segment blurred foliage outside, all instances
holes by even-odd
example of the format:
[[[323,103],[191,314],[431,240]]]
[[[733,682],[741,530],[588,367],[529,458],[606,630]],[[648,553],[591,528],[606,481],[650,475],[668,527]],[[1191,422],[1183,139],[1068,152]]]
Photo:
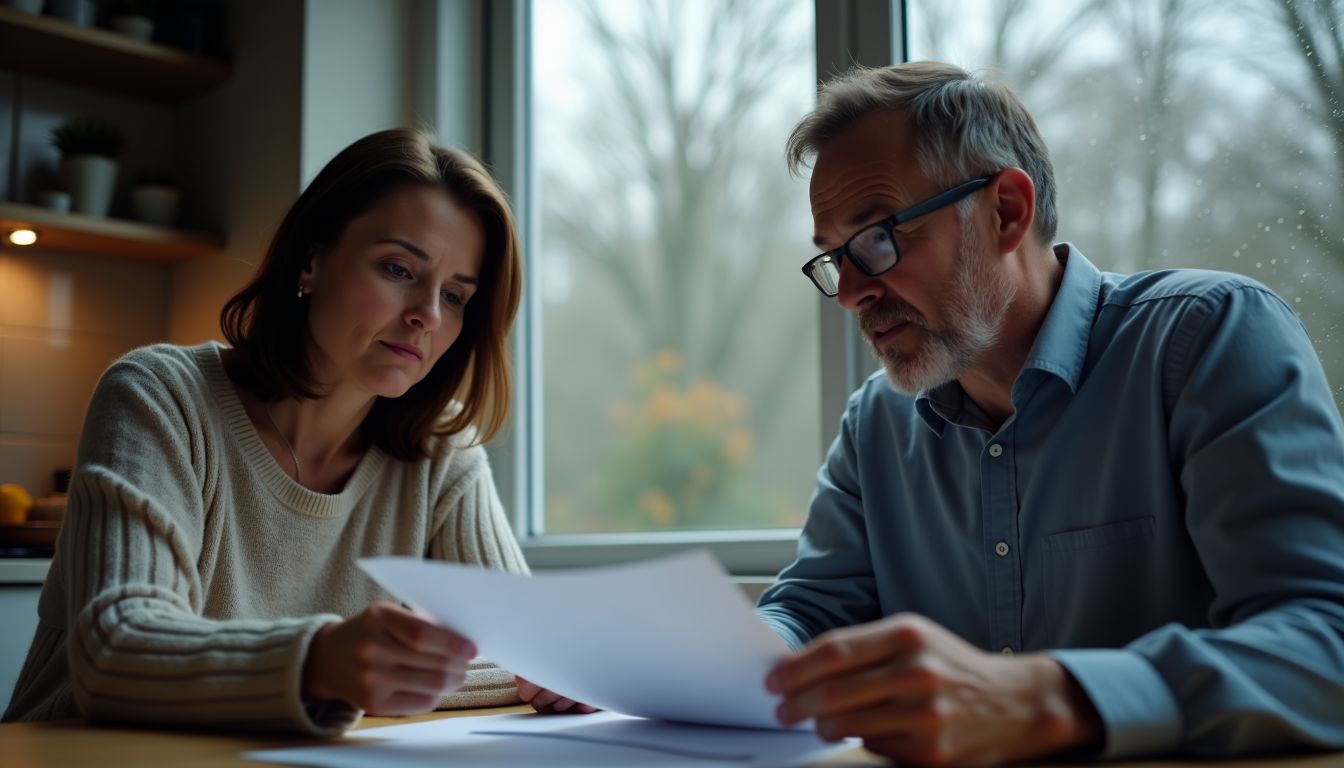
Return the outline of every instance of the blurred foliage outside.
[[[746,422],[746,404],[740,396],[702,378],[685,388],[679,382],[681,362],[678,352],[665,348],[650,363],[635,368],[633,385],[636,402],[616,404],[611,418],[621,437],[612,461],[604,468],[602,498],[609,509],[637,510],[643,516],[640,526],[655,530],[676,525],[699,528],[720,526],[725,519],[760,528],[779,523],[770,519],[770,508],[763,495],[748,485],[744,470],[753,450],[753,435]]]

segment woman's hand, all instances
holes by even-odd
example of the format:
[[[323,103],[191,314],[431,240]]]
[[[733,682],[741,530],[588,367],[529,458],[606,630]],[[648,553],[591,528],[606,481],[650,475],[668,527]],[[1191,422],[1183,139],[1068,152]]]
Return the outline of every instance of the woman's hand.
[[[464,683],[468,664],[477,653],[474,643],[401,607],[386,602],[377,603],[352,618],[324,626],[313,636],[304,665],[302,690],[305,700],[338,700],[374,715],[403,715],[431,711],[443,695]]]
[[[539,713],[556,714],[560,713],[577,714],[587,714],[599,711],[595,707],[577,702],[536,685],[521,677],[515,677],[520,697],[524,703],[528,703]]]

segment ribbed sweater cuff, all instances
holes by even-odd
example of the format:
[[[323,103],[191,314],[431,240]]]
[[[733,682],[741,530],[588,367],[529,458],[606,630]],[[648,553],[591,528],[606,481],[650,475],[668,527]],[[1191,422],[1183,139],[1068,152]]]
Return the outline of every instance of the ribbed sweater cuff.
[[[478,657],[471,661],[466,680],[460,688],[444,696],[438,704],[438,709],[460,709],[514,705],[520,703],[514,675],[485,658]]]
[[[313,616],[298,636],[292,665],[287,674],[286,698],[291,720],[304,732],[320,736],[333,736],[340,735],[360,721],[363,712],[341,701],[305,701],[302,696],[303,671],[310,644],[318,629],[328,624],[340,621],[340,617],[332,615]]]

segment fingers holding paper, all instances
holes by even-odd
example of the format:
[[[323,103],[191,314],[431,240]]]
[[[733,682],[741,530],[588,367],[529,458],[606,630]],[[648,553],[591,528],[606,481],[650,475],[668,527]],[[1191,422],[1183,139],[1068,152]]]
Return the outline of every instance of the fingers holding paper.
[[[442,696],[462,685],[470,661],[477,653],[471,641],[392,603],[377,603],[356,616],[320,628],[310,643],[303,674],[303,695],[306,700],[338,700],[372,714],[387,715],[411,714],[432,710]]]
[[[595,707],[578,702],[536,685],[521,677],[516,677],[515,681],[522,701],[529,704],[539,713],[589,714],[598,711]]]
[[[1007,656],[981,651],[925,617],[906,614],[821,635],[797,654],[779,663],[767,678],[767,689],[783,696],[777,714],[782,724],[791,725],[812,718],[822,738],[860,737],[871,751],[900,760],[923,764],[993,764],[1052,753],[1099,738],[1101,726],[1089,700],[1064,669],[1051,658],[1041,655]]]

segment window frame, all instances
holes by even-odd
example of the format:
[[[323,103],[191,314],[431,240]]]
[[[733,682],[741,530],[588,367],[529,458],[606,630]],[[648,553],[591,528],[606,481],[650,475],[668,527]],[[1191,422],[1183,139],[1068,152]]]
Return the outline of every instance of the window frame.
[[[535,283],[527,280],[512,340],[515,386],[510,425],[487,447],[501,499],[511,516],[516,535],[532,568],[543,569],[604,565],[654,557],[700,546],[709,549],[732,575],[771,577],[795,558],[799,529],[727,530],[594,534],[548,534],[543,532],[543,452],[542,425],[540,295]],[[535,197],[528,176],[532,163],[526,77],[530,71],[530,0],[498,0],[484,3],[480,15],[486,44],[483,58],[486,85],[481,96],[485,124],[482,155],[513,202],[519,224],[526,273],[534,274],[530,244],[536,241]],[[905,10],[903,0],[814,0],[816,19],[816,70],[822,82],[854,65],[881,66],[906,57]],[[841,339],[841,343],[821,344],[819,367],[821,378],[821,442],[816,453],[819,466],[833,440],[849,395],[875,367],[864,347],[855,319],[832,299],[817,295],[821,339]]]

